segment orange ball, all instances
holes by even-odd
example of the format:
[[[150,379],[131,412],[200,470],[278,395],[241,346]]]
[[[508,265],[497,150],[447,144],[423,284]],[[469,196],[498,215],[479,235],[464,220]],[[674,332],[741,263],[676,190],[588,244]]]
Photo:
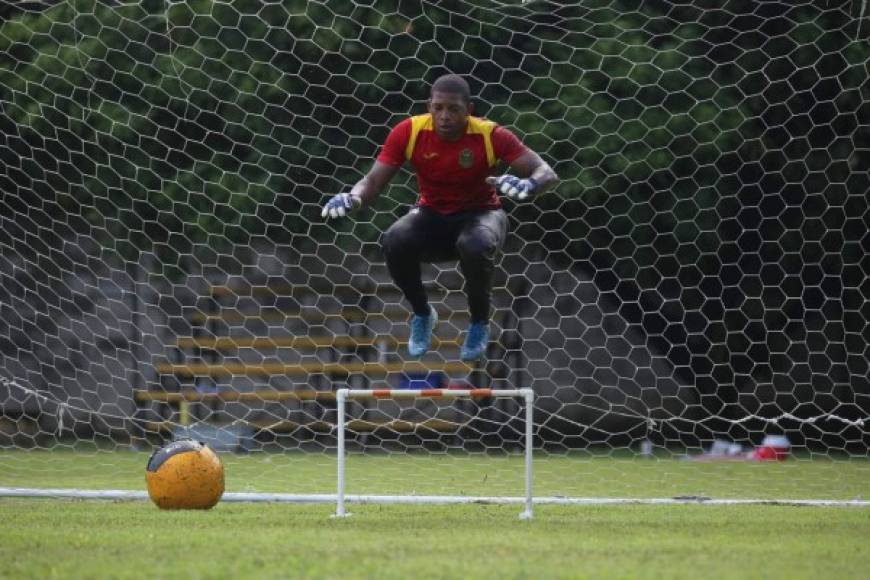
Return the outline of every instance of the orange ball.
[[[224,491],[224,476],[223,467],[217,455],[205,444],[189,439],[183,439],[171,443],[156,451],[149,460],[146,472],[146,482],[150,498],[160,509],[209,509],[218,503]]]

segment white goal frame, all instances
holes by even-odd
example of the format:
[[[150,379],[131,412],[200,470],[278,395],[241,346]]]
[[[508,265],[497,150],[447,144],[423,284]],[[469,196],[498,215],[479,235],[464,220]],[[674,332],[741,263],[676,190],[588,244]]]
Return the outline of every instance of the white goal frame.
[[[534,394],[532,389],[528,388],[498,390],[485,388],[471,389],[356,389],[342,388],[336,391],[337,418],[336,422],[337,438],[337,489],[335,517],[346,517],[350,515],[346,510],[345,501],[346,474],[345,470],[346,452],[346,442],[345,433],[346,417],[345,408],[347,400],[368,399],[449,398],[453,399],[462,398],[489,397],[506,398],[523,397],[525,404],[525,483],[524,510],[518,517],[523,520],[533,519],[533,432]],[[442,501],[430,502],[426,497],[410,498],[405,503],[443,503]]]

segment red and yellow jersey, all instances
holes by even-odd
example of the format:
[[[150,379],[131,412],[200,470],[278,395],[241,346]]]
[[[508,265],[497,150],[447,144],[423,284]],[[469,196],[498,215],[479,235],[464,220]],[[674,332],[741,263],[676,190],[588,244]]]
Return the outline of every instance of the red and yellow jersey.
[[[495,209],[502,206],[495,189],[485,181],[499,160],[510,164],[528,150],[512,132],[490,121],[475,117],[469,117],[465,135],[456,141],[443,141],[435,132],[431,114],[426,114],[406,119],[395,126],[388,136],[377,159],[381,163],[399,167],[406,161],[410,161],[416,171],[420,192],[419,205],[429,208],[439,213],[446,214],[475,209]]]

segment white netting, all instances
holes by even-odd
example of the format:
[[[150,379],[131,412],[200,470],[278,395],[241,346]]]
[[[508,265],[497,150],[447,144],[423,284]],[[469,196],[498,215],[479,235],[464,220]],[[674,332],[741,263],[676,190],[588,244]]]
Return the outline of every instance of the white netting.
[[[535,438],[542,489],[553,495],[721,494],[734,497],[778,494],[828,498],[854,497],[866,490],[870,381],[868,375],[870,98],[868,30],[863,3],[711,1],[455,2],[149,1],[137,3],[72,0],[43,3],[0,2],[0,442],[1,485],[57,487],[58,475],[75,469],[66,460],[93,448],[104,473],[125,473],[120,449],[149,449],[174,436],[191,435],[250,456],[225,455],[236,489],[324,493],[332,489],[335,442],[334,389],[437,386],[535,389]],[[557,190],[526,205],[506,203],[512,224],[495,282],[492,345],[482,366],[456,362],[468,315],[456,264],[439,264],[424,271],[431,298],[441,316],[436,347],[420,364],[405,361],[408,309],[386,273],[378,237],[415,200],[415,179],[404,170],[372,209],[339,224],[322,222],[320,205],[364,175],[391,125],[423,110],[431,81],[445,71],[462,74],[471,82],[477,113],[509,127],[553,166],[563,181]],[[357,402],[349,407],[349,439],[360,492],[520,493],[523,418],[516,401]],[[763,472],[677,459],[716,446],[749,450],[771,435],[787,435],[792,460]]]

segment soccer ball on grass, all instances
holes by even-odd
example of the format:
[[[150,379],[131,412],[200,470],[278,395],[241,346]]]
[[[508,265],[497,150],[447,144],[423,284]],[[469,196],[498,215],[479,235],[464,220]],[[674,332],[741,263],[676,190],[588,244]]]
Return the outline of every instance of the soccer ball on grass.
[[[219,501],[224,491],[224,476],[223,467],[217,455],[205,444],[189,439],[181,439],[173,442],[157,450],[149,460],[146,472],[146,482],[150,498],[160,509],[210,509]]]

